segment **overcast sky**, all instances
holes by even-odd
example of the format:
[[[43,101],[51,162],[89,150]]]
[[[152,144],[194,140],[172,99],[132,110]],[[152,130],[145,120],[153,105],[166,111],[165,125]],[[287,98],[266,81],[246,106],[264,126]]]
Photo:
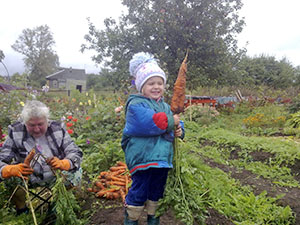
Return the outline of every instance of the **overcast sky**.
[[[4,51],[5,57],[4,62],[11,76],[16,72],[22,73],[24,71],[23,66],[22,55],[12,50],[11,45],[15,43],[22,31],[27,28],[32,29],[38,26],[47,24],[52,32],[56,44],[54,48],[59,57],[61,67],[71,67],[81,69],[85,69],[87,73],[97,73],[100,69],[95,65],[91,59],[93,52],[84,52],[83,54],[79,51],[81,44],[85,43],[84,35],[88,33],[88,27],[87,18],[88,16],[97,28],[103,28],[103,20],[108,17],[118,18],[122,10],[121,0],[111,0],[107,1],[99,0],[2,0],[0,6],[0,49]],[[246,25],[238,38],[240,47],[246,47],[250,56],[258,56],[262,54],[273,56],[280,60],[285,57],[295,66],[300,65],[300,29],[297,27],[300,20],[300,0],[242,0],[244,5],[240,15],[245,17]],[[7,75],[7,74],[2,64],[0,64],[0,74]]]

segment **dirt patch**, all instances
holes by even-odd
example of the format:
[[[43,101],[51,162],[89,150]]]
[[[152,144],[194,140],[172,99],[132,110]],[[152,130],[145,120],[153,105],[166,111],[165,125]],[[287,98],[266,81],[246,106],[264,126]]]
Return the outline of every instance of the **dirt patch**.
[[[205,224],[208,225],[217,225],[215,224],[222,225],[234,225],[234,223],[232,222],[227,218],[223,215],[221,214],[216,210],[212,208],[211,208],[209,209],[208,210],[208,216],[205,221]]]
[[[98,210],[92,217],[89,224],[87,225],[120,225],[124,223],[124,208],[122,207],[112,207],[114,208],[109,208]],[[160,224],[163,225],[184,225],[184,223],[179,222],[175,217],[172,211],[167,211],[164,215],[160,217]],[[146,211],[144,211],[139,220],[139,224],[147,224],[147,215]]]
[[[122,225],[124,222],[124,208],[122,202],[120,201],[100,199],[96,198],[92,195],[86,195],[84,201],[85,203],[81,206],[81,211],[88,210],[93,213],[90,218],[89,222],[85,225]],[[218,224],[223,225],[233,225],[230,219],[227,218],[214,209],[208,209],[208,214],[204,224],[210,225],[214,225]],[[160,225],[184,225],[184,223],[178,220],[171,209],[170,209],[160,217]],[[139,225],[147,225],[147,213],[148,212],[144,211],[139,221]],[[194,225],[199,225],[201,224],[194,223]]]
[[[298,182],[300,182],[300,160],[298,159],[296,159],[294,165],[289,165],[288,167],[290,168],[293,175]]]
[[[275,157],[275,154],[267,152],[259,151],[253,151],[255,152],[251,152],[249,153],[253,160],[254,161],[267,162],[271,159]]]
[[[275,154],[273,153],[261,151],[255,151],[248,153],[250,156],[252,161],[258,161],[263,163],[267,163],[271,160],[275,158]],[[222,149],[229,149],[233,148],[235,149],[230,152],[229,160],[238,160],[244,157],[240,154],[242,150],[240,146],[230,146],[232,147],[226,146],[219,146],[221,150]],[[287,166],[286,164],[282,165],[287,167],[291,169],[291,174],[295,177],[293,178],[299,182],[300,182],[300,160],[296,159],[294,164],[292,165],[288,164]],[[201,146],[205,147],[206,146],[214,146],[218,145],[214,142],[209,140],[204,139],[200,141]]]
[[[232,178],[239,180],[242,185],[249,185],[253,188],[253,192],[257,195],[264,191],[267,191],[268,196],[275,197],[281,194],[285,195],[279,200],[278,204],[284,206],[290,206],[295,214],[296,220],[295,224],[300,224],[300,200],[299,202],[300,194],[300,189],[298,188],[279,187],[274,185],[270,180],[263,178],[259,177],[251,172],[246,170],[238,170],[235,168],[222,164],[215,162],[211,159],[207,158],[203,158],[204,162],[208,165],[212,167],[220,169],[226,173],[231,174]]]

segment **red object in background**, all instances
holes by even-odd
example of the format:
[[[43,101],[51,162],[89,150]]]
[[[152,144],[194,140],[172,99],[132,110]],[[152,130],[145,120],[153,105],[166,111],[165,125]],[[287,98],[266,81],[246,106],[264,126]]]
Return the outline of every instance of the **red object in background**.
[[[186,99],[184,103],[184,106],[185,108],[191,105],[193,105],[202,104],[204,107],[204,104],[209,104],[209,106],[215,107],[216,103],[217,103],[216,99],[212,98],[214,97],[202,96],[188,96],[187,94]]]

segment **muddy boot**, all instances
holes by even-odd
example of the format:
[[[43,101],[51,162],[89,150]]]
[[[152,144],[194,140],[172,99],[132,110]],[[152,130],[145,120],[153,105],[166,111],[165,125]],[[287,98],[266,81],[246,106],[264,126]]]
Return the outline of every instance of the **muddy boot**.
[[[148,213],[147,220],[147,224],[150,225],[158,225],[160,224],[160,220],[159,217],[155,217],[155,213],[158,206],[158,202],[157,201],[153,201],[149,200],[146,203],[147,215]]]
[[[126,210],[125,209],[125,214],[124,225],[138,225],[138,221],[137,220],[135,221],[131,220],[128,218],[128,214]]]
[[[153,216],[155,215],[148,215],[147,218],[147,225],[159,225],[160,223],[160,218],[158,217]]]
[[[143,212],[144,206],[135,206],[127,205],[125,210],[125,214],[124,225],[138,225],[138,220],[142,212]]]

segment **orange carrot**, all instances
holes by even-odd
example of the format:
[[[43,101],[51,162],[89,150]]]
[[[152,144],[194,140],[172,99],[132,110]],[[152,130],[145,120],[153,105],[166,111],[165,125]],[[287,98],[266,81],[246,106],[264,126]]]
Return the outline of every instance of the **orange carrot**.
[[[110,166],[110,171],[113,171],[111,172],[116,171],[127,169],[126,168],[125,166],[124,166],[112,166],[111,168]]]
[[[92,188],[92,192],[96,193],[102,190],[98,189],[100,188],[94,187]]]
[[[126,180],[123,178],[127,176],[125,176],[122,178],[117,177],[113,176],[110,177],[112,181],[124,182]]]
[[[103,197],[106,193],[106,191],[104,190],[102,190],[96,193],[96,197]]]
[[[125,199],[126,195],[122,189],[119,190],[123,203],[124,201],[125,203]]]
[[[126,170],[125,169],[122,169],[112,172],[111,173],[113,176],[125,173]]]
[[[114,188],[109,188],[111,189],[105,189],[106,192],[114,192],[118,190]]]
[[[93,189],[91,188],[87,188],[88,193],[89,192],[93,192]]]
[[[105,188],[101,182],[97,181],[96,183],[95,181],[95,185],[101,189],[104,189]]]
[[[120,194],[118,192],[114,192],[112,193],[114,198],[115,199],[116,199],[120,197]]]
[[[117,164],[118,166],[122,166],[127,167],[126,163],[122,162],[123,161],[118,161]]]
[[[100,175],[101,177],[107,175],[109,173],[107,171],[103,171],[99,173],[101,174]]]
[[[113,199],[113,194],[115,193],[109,192],[106,193],[106,198],[109,199]]]
[[[106,181],[106,179],[102,178],[101,177],[100,182],[105,183]]]
[[[107,184],[110,185],[124,186],[125,186],[125,182],[113,181],[108,181]]]
[[[173,92],[173,94],[171,102],[171,110],[174,114],[178,114],[184,111],[185,93],[186,81],[187,63],[187,59],[188,53],[187,53],[180,67],[176,81],[174,85]]]
[[[125,176],[125,192],[127,195],[128,191],[128,178],[126,174]]]
[[[24,165],[25,164],[28,166],[30,166],[30,163],[33,158],[35,154],[35,150],[34,147],[26,157],[24,161]]]

